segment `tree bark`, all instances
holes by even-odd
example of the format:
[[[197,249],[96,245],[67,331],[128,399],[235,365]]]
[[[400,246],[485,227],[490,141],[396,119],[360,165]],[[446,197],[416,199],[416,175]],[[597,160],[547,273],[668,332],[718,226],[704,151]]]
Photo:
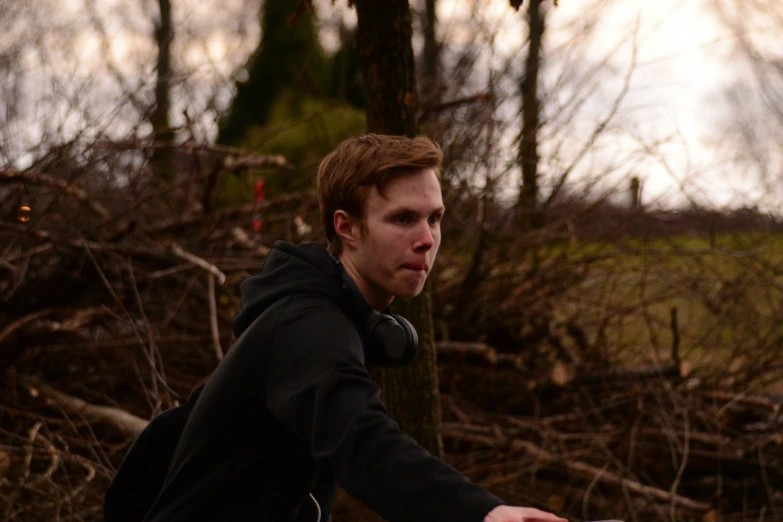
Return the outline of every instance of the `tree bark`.
[[[538,93],[539,73],[541,57],[541,45],[545,27],[545,21],[544,14],[541,8],[541,0],[529,0],[527,18],[529,29],[529,43],[524,75],[520,83],[520,88],[522,100],[522,128],[518,156],[518,161],[521,166],[522,178],[520,189],[518,208],[520,219],[520,225],[526,229],[532,228],[540,225],[540,220],[538,214],[538,194],[539,190],[538,175],[538,132],[540,117],[540,103]]]
[[[417,102],[414,57],[411,42],[412,27],[409,0],[357,0],[355,4],[358,16],[357,41],[367,107],[368,130],[374,133],[413,136],[418,134],[416,115]],[[440,420],[439,389],[432,317],[431,289],[429,282],[420,296],[409,301],[394,303],[395,312],[410,319],[419,334],[419,354],[406,368],[383,371],[384,401],[390,414],[402,428],[426,449],[439,458],[443,455],[442,442],[439,434]]]
[[[407,0],[357,0],[355,3],[358,17],[357,34],[357,44],[367,107],[367,126],[369,131],[381,134],[416,136],[418,129],[415,115],[418,104],[415,81],[415,65],[411,42],[412,28],[410,8]]]
[[[435,29],[437,24],[436,5],[436,0],[425,0],[424,27],[424,38],[422,82],[422,93],[425,101],[430,103],[439,98],[440,76],[440,65],[439,46],[436,37]]]
[[[159,0],[160,18],[155,30],[155,36],[158,47],[157,74],[155,90],[155,107],[150,120],[153,130],[155,142],[171,142],[174,136],[169,119],[170,108],[171,70],[171,46],[173,35],[170,0]],[[154,147],[152,157],[152,165],[155,173],[158,178],[167,180],[173,178],[175,166],[173,160],[174,156],[172,147]]]
[[[443,446],[440,434],[441,411],[440,407],[437,362],[432,314],[431,286],[428,281],[421,295],[409,301],[396,303],[395,311],[411,320],[419,335],[419,352],[414,360],[404,368],[386,369],[383,373],[384,401],[392,416],[406,432],[412,435],[417,442],[438,458],[443,459]]]

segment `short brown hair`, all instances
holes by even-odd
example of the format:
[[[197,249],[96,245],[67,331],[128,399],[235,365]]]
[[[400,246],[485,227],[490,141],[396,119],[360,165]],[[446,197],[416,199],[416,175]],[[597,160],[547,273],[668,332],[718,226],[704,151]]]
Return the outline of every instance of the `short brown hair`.
[[[334,228],[333,215],[338,210],[343,210],[349,214],[363,220],[365,215],[365,201],[369,189],[374,186],[381,192],[385,184],[395,176],[412,173],[425,169],[432,169],[438,176],[442,161],[442,149],[428,138],[423,136],[413,137],[367,134],[346,140],[324,158],[320,164],[317,176],[317,191],[322,222],[332,253],[339,256],[342,252],[342,243]]]

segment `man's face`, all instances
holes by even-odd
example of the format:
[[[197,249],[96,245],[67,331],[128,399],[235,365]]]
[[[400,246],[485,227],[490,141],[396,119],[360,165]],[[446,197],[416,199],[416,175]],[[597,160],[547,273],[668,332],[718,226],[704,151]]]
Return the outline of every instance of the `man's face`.
[[[382,194],[373,186],[366,197],[364,227],[358,219],[347,217],[348,224],[339,225],[337,215],[335,223],[337,232],[350,230],[350,237],[343,236],[343,252],[340,257],[345,267],[371,306],[380,310],[389,305],[394,296],[409,298],[419,294],[434,263],[440,243],[440,223],[444,212],[444,208],[439,180],[432,169],[425,169],[415,173],[398,176],[387,183]]]

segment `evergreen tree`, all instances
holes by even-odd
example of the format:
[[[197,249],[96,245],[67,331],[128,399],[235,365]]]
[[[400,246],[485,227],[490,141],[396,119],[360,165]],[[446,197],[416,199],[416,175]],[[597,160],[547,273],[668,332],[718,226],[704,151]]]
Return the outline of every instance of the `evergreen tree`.
[[[240,142],[251,127],[266,125],[275,104],[284,93],[290,93],[286,100],[294,114],[302,115],[302,102],[308,97],[323,97],[323,91],[328,75],[327,59],[318,39],[312,13],[306,11],[292,23],[297,10],[296,2],[289,0],[267,0],[263,5],[261,17],[261,39],[259,47],[251,57],[246,67],[247,77],[245,81],[237,81],[236,93],[230,109],[220,128],[218,143],[235,145]]]

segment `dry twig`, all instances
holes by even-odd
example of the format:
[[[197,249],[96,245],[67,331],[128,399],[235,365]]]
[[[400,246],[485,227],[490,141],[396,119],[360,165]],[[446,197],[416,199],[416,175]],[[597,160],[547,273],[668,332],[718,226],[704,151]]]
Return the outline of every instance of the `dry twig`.
[[[91,404],[83,400],[61,392],[29,376],[20,376],[20,381],[25,385],[32,396],[40,395],[54,401],[65,410],[83,417],[101,422],[108,422],[123,432],[134,437],[139,435],[150,422],[118,408]]]

